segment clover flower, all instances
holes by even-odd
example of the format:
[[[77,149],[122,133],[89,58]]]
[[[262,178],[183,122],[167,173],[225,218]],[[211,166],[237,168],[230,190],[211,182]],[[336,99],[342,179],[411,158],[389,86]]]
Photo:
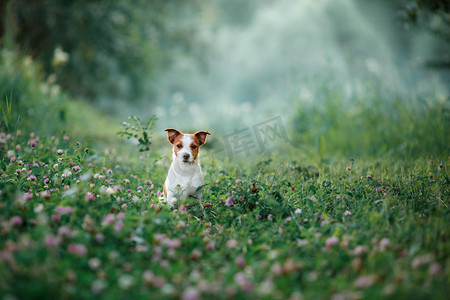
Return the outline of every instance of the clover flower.
[[[73,213],[73,209],[72,207],[68,207],[58,206],[55,208],[55,212],[61,215],[69,214]]]
[[[21,217],[19,216],[13,216],[12,218],[11,216],[10,223],[12,225],[22,225],[23,221]]]
[[[233,204],[233,202],[235,199],[231,197],[230,197],[225,201],[225,205],[228,206],[232,206]]]
[[[185,289],[181,295],[181,300],[196,300],[201,299],[201,295],[200,295],[199,291],[192,287],[188,287],[186,290]]]
[[[67,250],[70,254],[81,256],[83,256],[87,254],[87,249],[85,245],[81,244],[72,243],[68,245]]]
[[[226,242],[226,247],[232,249],[230,248],[234,248],[238,245],[238,241],[234,239],[231,239]]]
[[[326,244],[327,249],[329,249],[329,250],[333,248],[333,246],[339,243],[339,238],[338,238],[334,236],[332,237],[331,237],[327,239],[325,244]]]

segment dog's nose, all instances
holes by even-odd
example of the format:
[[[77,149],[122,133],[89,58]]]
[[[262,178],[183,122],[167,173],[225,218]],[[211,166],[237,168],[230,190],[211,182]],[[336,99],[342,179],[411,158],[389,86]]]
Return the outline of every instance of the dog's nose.
[[[186,153],[184,155],[183,153],[183,158],[184,160],[188,160],[190,157],[190,155]]]

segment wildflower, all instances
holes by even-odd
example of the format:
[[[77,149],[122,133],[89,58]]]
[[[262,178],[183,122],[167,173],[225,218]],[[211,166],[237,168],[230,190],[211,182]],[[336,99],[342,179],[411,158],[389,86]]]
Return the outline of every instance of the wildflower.
[[[347,166],[346,170],[349,171],[351,171],[351,167],[349,166]]]
[[[204,204],[204,207],[211,207],[212,205],[212,204],[208,202]]]
[[[353,254],[356,256],[360,256],[365,253],[368,252],[369,249],[368,246],[362,246],[361,245],[357,246],[353,251]]]
[[[70,139],[69,138],[68,136],[64,136],[63,139],[64,140],[66,141]]]
[[[321,221],[321,222],[320,226],[323,227],[328,224],[329,224],[329,221],[328,220],[325,220]]]
[[[99,268],[101,264],[101,260],[99,258],[95,257],[94,257],[90,259],[89,259],[88,263],[89,267],[93,270],[95,270]]]
[[[61,241],[59,237],[55,236],[50,234],[45,237],[45,244],[47,248],[52,249],[56,248],[59,245]]]
[[[102,292],[105,289],[106,285],[105,281],[100,279],[97,279],[93,281],[91,285],[91,290],[94,294],[98,294]]]
[[[33,196],[33,194],[28,192],[27,191],[24,195],[23,199],[26,201],[31,200]]]
[[[36,179],[36,176],[32,175],[26,180],[31,181],[36,181],[37,177]]]
[[[230,197],[225,201],[225,205],[228,206],[232,206],[233,202],[235,199],[231,197]]]
[[[64,151],[61,149],[59,149],[55,152],[59,155],[62,155]]]
[[[192,250],[191,255],[192,260],[197,260],[201,258],[202,254],[202,252],[198,249],[196,248]]]
[[[102,243],[104,240],[104,235],[100,233],[99,233],[95,235],[95,240],[100,243]]]
[[[103,219],[101,225],[103,226],[107,226],[113,224],[115,220],[115,216],[112,214],[107,214]]]
[[[89,232],[93,232],[95,230],[95,226],[96,224],[93,218],[88,214],[86,214],[83,220],[82,227],[83,230]]]
[[[239,179],[237,179],[236,178],[235,183],[241,183],[243,181]]]
[[[434,276],[439,274],[441,269],[440,265],[438,263],[434,263],[430,265],[428,270],[428,274],[432,276]]]
[[[352,213],[348,210],[346,210],[343,215],[346,216],[352,215]]]
[[[267,217],[267,218],[270,222],[273,218],[273,215],[271,214],[270,213]]]
[[[121,220],[117,220],[114,226],[114,229],[117,234],[118,233],[123,229],[124,225],[123,221]]]
[[[379,243],[380,251],[385,251],[386,249],[390,244],[390,240],[387,238],[383,238]]]
[[[11,216],[10,223],[12,225],[22,225],[23,221],[21,217],[19,216],[13,216],[12,218]]]
[[[86,246],[81,244],[72,243],[68,245],[67,250],[70,254],[82,256],[86,255],[87,251],[87,250]]]
[[[423,265],[431,263],[434,259],[433,255],[431,254],[425,254],[421,256],[418,256],[413,259],[411,264],[413,269],[416,269],[422,266]]]
[[[71,214],[73,212],[73,208],[72,207],[68,207],[58,206],[55,208],[55,212],[61,215],[67,214]]]
[[[232,249],[230,248],[234,248],[238,245],[238,241],[234,239],[231,239],[226,242],[226,247]]]
[[[328,238],[326,241],[326,245],[327,249],[331,250],[331,249],[334,245],[339,243],[339,239],[336,237],[335,236]]]
[[[237,284],[245,291],[250,291],[253,287],[252,283],[247,279],[243,273],[239,273],[235,274],[234,278]]]
[[[80,166],[75,166],[72,168],[74,172],[77,172],[81,170]]]
[[[31,147],[35,147],[36,145],[36,143],[35,142],[31,142],[30,145]]]
[[[128,209],[127,208],[127,204],[125,203],[124,203],[121,205],[121,209],[124,210]]]
[[[61,215],[51,215],[51,220],[55,222],[60,222],[61,218]]]
[[[181,242],[177,239],[166,239],[164,244],[169,248],[172,249],[179,248],[181,246]]]
[[[186,290],[185,289],[181,295],[181,300],[196,300],[201,299],[200,294],[197,290],[191,287],[188,287]]]
[[[367,276],[362,276],[356,279],[355,284],[356,287],[363,288],[367,288],[373,285],[376,281],[376,276],[372,275],[365,275]]]
[[[242,256],[238,256],[235,260],[235,264],[239,267],[243,267],[245,264],[244,258]]]
[[[65,226],[61,226],[58,230],[58,235],[64,237],[74,236],[76,233],[75,231],[70,229],[69,227]]]
[[[206,250],[213,250],[215,247],[215,243],[211,241],[206,245]]]
[[[34,213],[38,214],[43,212],[44,210],[44,205],[41,203],[39,204],[35,207],[33,211],[34,211]]]
[[[301,214],[302,212],[303,211],[299,208],[298,207],[295,211],[295,214]]]
[[[259,215],[257,215],[256,218],[258,220],[262,219],[263,218]]]
[[[128,274],[124,274],[119,277],[118,284],[121,289],[127,290],[133,286],[135,281],[133,276]]]
[[[84,198],[85,202],[90,202],[95,200],[95,194],[91,193],[92,192],[87,192]]]
[[[115,189],[111,188],[112,187],[107,187],[105,191],[105,192],[107,195],[111,195],[115,194]]]

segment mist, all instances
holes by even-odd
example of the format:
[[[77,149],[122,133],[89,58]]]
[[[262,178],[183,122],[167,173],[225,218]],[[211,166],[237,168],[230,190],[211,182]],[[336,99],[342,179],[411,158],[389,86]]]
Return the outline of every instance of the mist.
[[[301,106],[320,105],[318,90],[338,87],[349,97],[364,90],[366,83],[374,80],[380,82],[384,88],[404,92],[431,90],[446,99],[448,84],[448,74],[423,68],[421,63],[438,47],[438,41],[427,32],[417,30],[406,35],[398,19],[393,5],[383,2],[376,4],[365,1],[340,0],[336,1],[302,1],[284,0],[280,1],[257,1],[243,6],[240,12],[239,4],[215,5],[206,7],[204,25],[198,32],[210,48],[203,67],[192,56],[179,56],[171,66],[152,83],[155,88],[156,101],[148,101],[137,107],[135,111],[149,115],[156,114],[159,119],[156,126],[160,129],[168,127],[184,129],[207,129],[224,134],[262,121],[280,115],[286,124]]]

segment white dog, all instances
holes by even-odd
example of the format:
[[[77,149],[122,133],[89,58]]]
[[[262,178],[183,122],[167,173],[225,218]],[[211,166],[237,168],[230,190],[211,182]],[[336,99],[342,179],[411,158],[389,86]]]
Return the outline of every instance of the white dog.
[[[207,131],[200,131],[193,134],[184,134],[177,130],[171,128],[164,130],[168,132],[168,140],[173,146],[173,160],[163,187],[165,201],[172,205],[177,202],[177,198],[183,199],[189,196],[201,197],[201,189],[204,184],[204,180],[198,158],[199,150],[200,146],[206,142],[206,137],[211,134]]]

